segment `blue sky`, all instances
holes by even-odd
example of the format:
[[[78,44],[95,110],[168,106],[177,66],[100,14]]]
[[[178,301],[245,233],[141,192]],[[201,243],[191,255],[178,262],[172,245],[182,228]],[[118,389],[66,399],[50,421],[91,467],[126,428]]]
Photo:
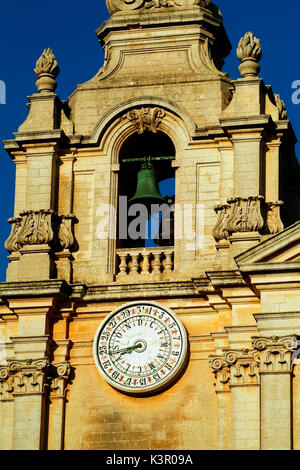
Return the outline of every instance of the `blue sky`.
[[[13,133],[26,118],[28,111],[26,104],[28,95],[36,92],[34,66],[44,48],[51,47],[56,55],[61,71],[58,80],[57,92],[61,99],[68,99],[78,83],[82,83],[93,77],[103,63],[103,53],[94,32],[108,16],[104,0],[87,0],[83,2],[74,0],[65,0],[46,2],[17,0],[1,4],[1,25],[0,32],[1,56],[0,79],[6,83],[6,105],[0,104],[0,140],[13,138]],[[300,106],[292,103],[292,82],[300,79],[299,24],[300,5],[296,0],[286,3],[284,8],[281,0],[253,0],[249,2],[233,0],[215,0],[223,14],[225,27],[233,48],[225,63],[224,70],[234,79],[239,77],[236,49],[239,40],[247,31],[251,31],[261,40],[263,53],[261,76],[267,84],[272,85],[274,92],[280,94],[288,109],[288,116],[291,121],[297,136],[300,136]],[[14,181],[14,165],[1,144],[0,149],[0,177],[1,199],[0,224],[0,281],[4,281],[7,264],[7,253],[3,245],[11,230],[6,220],[13,215]],[[299,158],[300,149],[297,143],[297,153]]]

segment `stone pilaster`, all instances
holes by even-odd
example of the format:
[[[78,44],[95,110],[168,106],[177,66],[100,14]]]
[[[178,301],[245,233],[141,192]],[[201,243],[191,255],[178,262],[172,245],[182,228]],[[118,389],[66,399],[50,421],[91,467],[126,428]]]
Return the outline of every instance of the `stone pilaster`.
[[[256,350],[260,352],[261,401],[261,450],[292,450],[292,425],[291,421],[292,413],[292,354],[297,348],[297,337],[292,335],[281,337],[257,337],[253,338],[253,345]]]
[[[222,357],[210,357],[210,366],[214,373],[216,381],[215,384],[215,390],[217,395],[218,411],[218,450],[231,450],[231,435],[230,431],[231,427],[231,406],[230,373],[230,369]]]

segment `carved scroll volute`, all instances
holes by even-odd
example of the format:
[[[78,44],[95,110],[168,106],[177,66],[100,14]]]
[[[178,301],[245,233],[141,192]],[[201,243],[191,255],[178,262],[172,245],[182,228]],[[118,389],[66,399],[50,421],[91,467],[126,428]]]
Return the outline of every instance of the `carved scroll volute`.
[[[280,212],[280,208],[282,207],[283,203],[282,201],[279,201],[275,203],[268,203],[267,206],[266,225],[267,233],[271,234],[275,234],[281,232],[284,228],[284,226],[281,219]]]
[[[292,353],[298,349],[297,340],[297,336],[291,335],[292,336],[278,337],[275,336],[271,337],[256,337],[252,338],[253,345],[256,350],[260,351],[260,372],[276,372],[292,373]]]
[[[68,215],[66,216],[60,216],[59,218],[60,220],[58,236],[60,244],[61,249],[72,249],[73,246],[75,241],[73,233],[73,228],[76,217],[73,215]]]
[[[6,250],[11,253],[16,252],[18,252],[20,245],[18,241],[18,235],[21,225],[22,218],[18,217],[16,218],[11,218],[7,221],[11,224],[11,233],[8,239],[6,240],[5,245]]]
[[[264,220],[262,216],[261,207],[261,202],[263,199],[263,197],[259,196],[258,197],[240,198],[235,198],[228,201],[231,205],[231,212],[227,222],[227,228],[231,233],[238,232],[250,232],[259,231],[263,228],[264,224]]]
[[[64,362],[52,366],[52,380],[50,389],[52,393],[51,396],[57,398],[65,398],[67,389],[67,385],[70,378],[72,368],[69,362]]]
[[[132,123],[136,130],[138,134],[142,134],[146,131],[151,131],[149,132],[157,133],[159,127],[165,115],[165,111],[161,108],[156,107],[152,108],[142,108],[129,111],[124,117],[126,119]]]
[[[18,243],[21,245],[48,244],[53,240],[54,233],[53,232],[53,211],[49,210],[43,210],[39,211],[26,211],[20,214],[22,218],[21,226],[18,235]]]
[[[287,118],[287,111],[286,106],[283,100],[281,99],[279,94],[274,94],[275,102],[278,110],[279,116],[279,120],[286,120]]]
[[[229,219],[230,210],[229,212],[230,206],[226,204],[224,205],[219,205],[215,207],[215,212],[217,213],[218,217],[216,225],[214,228],[212,233],[214,237],[217,242],[228,239],[230,234],[227,227],[228,217]]]
[[[211,356],[209,362],[210,367],[212,370],[214,374],[216,381],[215,385],[216,387],[216,392],[222,392],[227,391],[229,390],[230,382],[230,369],[222,357],[215,356]]]

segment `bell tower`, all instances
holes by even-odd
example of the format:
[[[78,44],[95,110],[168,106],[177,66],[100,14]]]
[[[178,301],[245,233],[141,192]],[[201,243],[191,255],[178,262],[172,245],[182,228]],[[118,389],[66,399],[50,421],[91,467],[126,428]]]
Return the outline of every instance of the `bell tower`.
[[[52,50],[46,48],[36,64],[37,92],[29,97],[29,114],[12,139],[3,144],[16,165],[15,210],[9,221],[13,229],[6,245],[9,260],[6,282],[0,285],[0,337],[5,347],[5,361],[0,366],[0,417],[5,420],[0,432],[0,449],[81,449],[102,450],[181,449],[278,448],[291,448],[291,422],[283,430],[282,443],[267,440],[271,420],[267,411],[270,399],[278,412],[271,425],[281,433],[281,413],[266,365],[257,359],[280,350],[284,357],[286,377],[280,368],[278,379],[283,384],[293,371],[291,360],[300,324],[295,313],[295,330],[280,322],[281,316],[272,324],[267,312],[278,312],[272,287],[283,289],[288,299],[299,294],[292,268],[284,263],[298,260],[299,168],[294,149],[296,139],[283,101],[260,77],[261,42],[251,32],[246,33],[237,46],[241,77],[234,81],[222,68],[231,48],[219,8],[209,0],[106,0],[110,17],[97,30],[98,40],[105,53],[104,64],[93,78],[78,86],[66,102],[55,93],[60,68]],[[284,410],[292,410],[293,398],[283,397]],[[238,435],[244,425],[243,443]]]

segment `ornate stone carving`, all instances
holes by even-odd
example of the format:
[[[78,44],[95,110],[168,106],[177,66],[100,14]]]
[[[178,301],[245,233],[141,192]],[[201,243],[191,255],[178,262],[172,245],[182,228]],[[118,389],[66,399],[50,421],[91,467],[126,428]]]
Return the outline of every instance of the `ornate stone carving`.
[[[230,235],[230,233],[227,227],[227,224],[230,212],[230,206],[226,204],[224,205],[219,205],[215,207],[215,210],[218,216],[217,223],[212,232],[212,233],[214,237],[217,242],[228,239]]]
[[[260,362],[259,355],[256,351],[242,350],[225,350],[222,357],[210,357],[210,366],[213,370],[217,381],[216,386],[216,391],[223,391],[230,386],[253,385],[259,384],[259,366]]]
[[[124,117],[133,124],[137,132],[140,134],[144,133],[145,131],[149,131],[154,133],[158,133],[157,132],[161,122],[165,115],[165,111],[161,108],[156,107],[152,108],[142,108],[133,110],[128,112]]]
[[[19,251],[20,245],[18,241],[18,233],[20,229],[22,218],[20,217],[16,217],[18,218],[11,218],[7,221],[11,224],[12,228],[11,233],[9,237],[5,243],[5,246],[6,250],[10,252],[10,253]]]
[[[252,32],[248,32],[240,41],[238,45],[237,52],[237,56],[241,63],[239,70],[243,78],[250,76],[258,76],[260,69],[258,62],[262,59],[262,53],[260,40],[255,37]]]
[[[43,210],[38,211],[26,211],[20,214],[22,221],[17,236],[17,241],[19,245],[23,246],[27,245],[42,244],[46,244],[50,243],[53,239],[53,221],[52,221],[54,212],[50,210],[47,211]]]
[[[12,360],[8,361],[7,365],[0,366],[0,400],[12,399],[14,395],[21,394],[44,393],[46,384],[48,379],[47,373],[50,366],[48,359],[39,359],[33,360],[27,359],[29,360]]]
[[[253,349],[235,350],[224,350],[222,356],[210,356],[210,365],[216,378],[216,392],[225,391],[233,386],[259,385],[260,381],[260,373],[292,373],[292,358],[293,352],[297,350],[297,335],[291,335],[289,336],[279,337],[275,336],[269,337],[252,337]]]
[[[228,200],[228,204],[215,206],[215,210],[218,215],[217,223],[212,232],[213,235],[217,242],[224,240],[228,240],[233,233],[250,232],[262,232],[266,234],[276,234],[284,229],[280,216],[280,207],[284,204],[280,201],[273,203],[266,203],[262,196],[257,196],[246,198],[233,198]]]
[[[230,369],[222,357],[216,356],[211,356],[209,360],[209,364],[212,369],[215,376],[216,382],[215,384],[217,393],[218,392],[227,391],[229,390],[230,380]]]
[[[227,227],[230,233],[238,232],[249,232],[258,231],[262,229],[264,222],[261,212],[261,201],[264,199],[260,196],[256,197],[240,198],[239,197],[228,200],[228,202],[231,206],[231,210],[230,215],[227,221]]]
[[[71,367],[69,362],[63,362],[52,366],[52,380],[50,388],[53,397],[60,398],[65,398],[67,388],[67,384],[70,378],[71,371]]]
[[[267,228],[267,232],[271,234],[275,234],[281,232],[284,228],[284,226],[281,220],[280,213],[280,208],[282,207],[283,203],[282,201],[277,201],[279,202],[271,203],[273,202],[267,203],[266,224]]]
[[[205,7],[209,6],[212,0],[107,0],[106,2],[108,10],[112,14],[118,11],[133,11],[141,9],[161,8],[178,7],[186,7],[195,5],[199,5]]]
[[[8,219],[12,226],[11,234],[5,244],[6,249],[11,253],[14,252],[19,252],[24,246],[41,245],[53,245],[57,250],[66,249],[71,249],[75,241],[73,231],[73,226],[76,219],[74,215],[58,216],[53,210],[48,210],[32,211],[28,210],[21,213],[19,218]]]
[[[44,50],[41,56],[38,60],[36,64],[36,68],[34,70],[38,77],[36,84],[37,88],[38,88],[39,92],[54,92],[57,86],[56,78],[59,73],[59,68],[55,57],[51,49],[49,48]]]
[[[287,372],[292,373],[292,354],[298,348],[297,343],[297,336],[291,335],[292,336],[278,337],[275,336],[271,337],[255,337],[252,339],[254,348],[260,352],[260,372],[264,373],[268,372],[277,373]]]
[[[73,233],[73,225],[75,220],[75,216],[73,215],[68,215],[66,216],[60,216],[60,221],[58,237],[60,242],[60,245],[62,249],[71,249],[74,244],[75,241]]]
[[[68,381],[70,377],[71,369],[69,362],[65,362],[54,365],[50,364],[49,360],[46,358],[44,359],[10,360],[6,365],[0,365],[0,400],[11,400],[16,396],[22,394],[31,394],[35,393],[42,394],[49,390],[53,391],[53,395],[59,398],[64,398]]]
[[[275,102],[279,112],[279,119],[282,120],[286,120],[287,118],[287,113],[286,106],[283,100],[281,99],[279,94],[274,94]]]

